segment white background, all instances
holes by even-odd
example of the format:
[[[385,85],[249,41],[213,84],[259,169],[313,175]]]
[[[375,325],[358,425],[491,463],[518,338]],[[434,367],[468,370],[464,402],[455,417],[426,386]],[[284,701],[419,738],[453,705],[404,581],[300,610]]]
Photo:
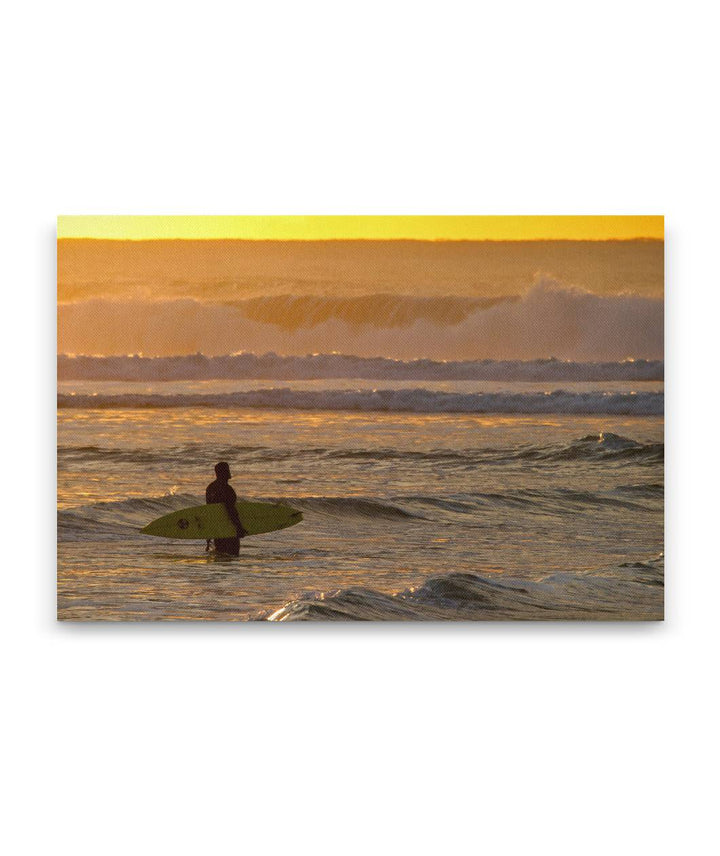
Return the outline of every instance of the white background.
[[[717,392],[713,387],[718,309],[717,31],[707,3],[447,2],[70,3],[8,6],[3,21],[2,241],[5,554],[2,569],[4,850],[8,853],[126,854],[251,852],[568,854],[707,853],[717,847],[717,545]],[[55,285],[54,217],[61,214],[665,213],[667,237],[667,621],[649,625],[273,626],[73,626],[54,622]]]

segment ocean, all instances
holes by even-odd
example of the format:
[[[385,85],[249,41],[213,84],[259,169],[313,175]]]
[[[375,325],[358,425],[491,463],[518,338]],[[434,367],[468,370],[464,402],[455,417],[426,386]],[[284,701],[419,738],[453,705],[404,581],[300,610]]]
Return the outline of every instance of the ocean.
[[[74,620],[236,619],[548,619],[552,618],[657,619],[663,612],[663,426],[661,381],[564,382],[561,393],[531,381],[386,381],[285,381],[280,387],[248,381],[60,381],[58,428],[58,616]],[[153,518],[202,501],[217,460],[229,460],[238,497],[287,503],[303,511],[305,521],[289,530],[242,540],[240,560],[206,554],[203,543],[143,537],[138,530]]]
[[[533,245],[344,245],[216,245],[211,242],[150,243],[59,242],[58,454],[58,617],[67,620],[354,620],[659,619],[663,618],[664,370],[661,242],[538,242]],[[202,502],[218,460],[229,461],[238,498],[288,503],[303,512],[304,522],[287,530],[242,540],[239,560],[206,553],[204,543],[142,536],[140,528],[165,513]]]

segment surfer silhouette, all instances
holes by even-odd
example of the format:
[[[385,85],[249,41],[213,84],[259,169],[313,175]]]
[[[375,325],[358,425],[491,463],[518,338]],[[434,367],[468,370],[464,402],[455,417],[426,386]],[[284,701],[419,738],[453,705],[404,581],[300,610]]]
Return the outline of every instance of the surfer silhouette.
[[[231,522],[236,526],[237,536],[230,538],[214,539],[215,549],[219,552],[234,556],[239,556],[240,538],[245,537],[246,533],[238,516],[236,507],[237,495],[233,488],[229,485],[229,481],[232,477],[229,464],[223,461],[215,465],[216,480],[210,483],[206,490],[206,504],[221,503],[225,505]]]

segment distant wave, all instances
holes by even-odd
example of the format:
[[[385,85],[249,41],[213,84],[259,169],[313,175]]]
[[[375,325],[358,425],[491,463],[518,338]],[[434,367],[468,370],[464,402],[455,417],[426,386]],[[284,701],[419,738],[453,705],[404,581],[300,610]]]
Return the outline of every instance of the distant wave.
[[[190,407],[291,409],[372,412],[459,413],[504,413],[527,414],[541,413],[638,415],[662,415],[664,405],[663,392],[612,393],[606,392],[577,393],[560,390],[544,393],[451,393],[424,389],[336,390],[295,390],[287,388],[273,388],[223,394],[188,394],[168,395],[152,394],[78,395],[58,394],[58,408],[186,408]]]
[[[333,319],[342,321],[351,326],[371,325],[386,328],[396,328],[407,327],[422,319],[441,326],[454,325],[466,320],[473,313],[499,304],[518,301],[520,296],[488,297],[471,297],[448,295],[424,297],[420,296],[378,293],[369,295],[333,296],[299,295],[286,294],[252,298],[227,304],[236,307],[246,318],[290,330],[315,327]]]
[[[346,621],[351,620],[547,620],[567,619],[618,620],[661,620],[663,615],[664,564],[661,556],[644,562],[629,562],[583,574],[555,574],[537,582],[488,576],[480,573],[453,573],[431,576],[420,586],[396,593],[385,593],[371,589],[356,587],[301,597],[262,617],[269,621],[326,620]]]
[[[200,354],[162,357],[124,356],[74,356],[62,354],[57,357],[58,379],[65,380],[170,381],[175,380],[248,379],[305,380],[343,378],[409,380],[467,380],[548,382],[561,381],[658,381],[664,377],[664,363],[660,360],[628,360],[620,362],[575,362],[546,359],[527,361],[474,360],[470,361],[396,360],[383,357],[370,358],[338,354],[316,354],[304,356],[282,356],[272,353],[261,354],[244,353],[211,357]]]
[[[541,280],[519,298],[483,298],[448,295],[428,296],[377,294],[337,297],[287,294],[227,302],[208,302],[195,299],[133,300],[94,299],[58,305],[58,344],[61,351],[73,353],[221,354],[269,350],[293,355],[343,351],[366,357],[380,355],[405,360],[420,357],[436,360],[527,359],[552,356],[577,361],[621,360],[630,357],[658,360],[663,354],[663,300],[627,295],[601,296],[577,289],[562,288],[555,281]]]

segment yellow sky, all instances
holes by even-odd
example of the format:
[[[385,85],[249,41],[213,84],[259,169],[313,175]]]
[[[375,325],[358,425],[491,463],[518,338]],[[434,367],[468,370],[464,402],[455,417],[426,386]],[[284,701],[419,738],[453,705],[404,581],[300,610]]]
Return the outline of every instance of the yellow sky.
[[[58,221],[58,238],[95,238],[137,240],[172,239],[320,240],[345,239],[494,240],[528,240],[545,239],[596,240],[664,237],[664,218],[660,216],[309,216],[59,216]]]

